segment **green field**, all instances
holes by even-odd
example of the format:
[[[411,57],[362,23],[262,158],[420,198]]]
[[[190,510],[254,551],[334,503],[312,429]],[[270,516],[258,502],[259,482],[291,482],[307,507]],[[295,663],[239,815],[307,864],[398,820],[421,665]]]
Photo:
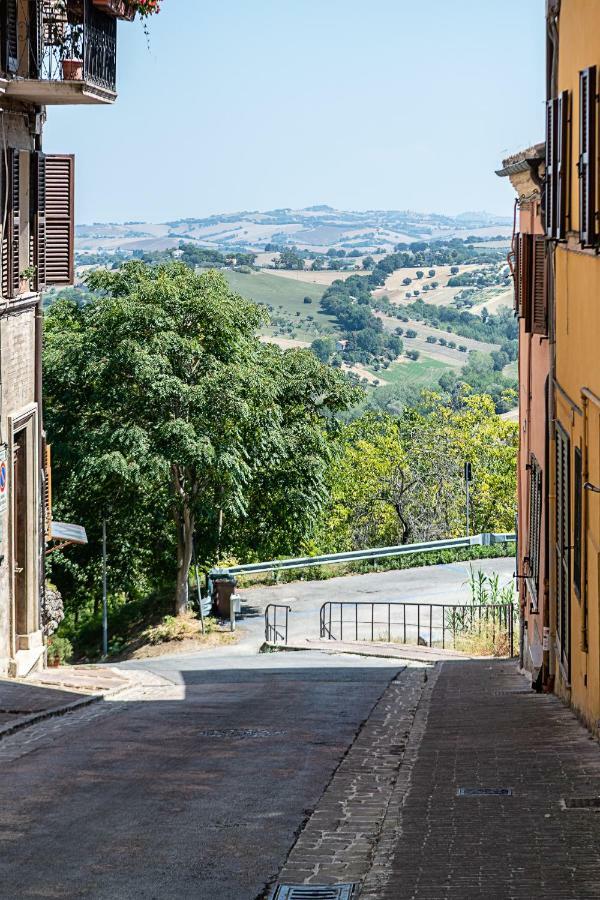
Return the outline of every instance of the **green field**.
[[[284,308],[278,312],[286,313],[294,318],[299,311],[302,317],[312,315],[320,331],[333,332],[338,330],[331,318],[320,311],[319,302],[325,290],[324,286],[305,283],[282,277],[261,273],[246,274],[225,270],[224,274],[232,289],[244,297],[266,305],[273,306],[276,312],[279,305]],[[311,297],[313,304],[304,304],[304,297]]]
[[[516,379],[518,378],[518,360],[514,360],[504,367],[503,372],[506,377],[510,377]]]
[[[417,361],[409,361],[405,363],[392,364],[388,370],[382,369],[378,372],[371,370],[375,376],[386,382],[384,386],[397,384],[414,385],[425,388],[436,386],[439,378],[444,372],[454,368],[436,359],[428,358],[422,358]]]

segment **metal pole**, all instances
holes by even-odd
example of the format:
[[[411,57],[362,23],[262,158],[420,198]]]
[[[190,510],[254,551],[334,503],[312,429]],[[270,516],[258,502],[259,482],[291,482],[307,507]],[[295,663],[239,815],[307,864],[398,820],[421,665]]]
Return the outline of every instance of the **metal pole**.
[[[230,598],[230,628],[231,632],[235,632],[236,625],[235,620],[235,604],[233,600],[233,594]]]
[[[201,633],[205,634],[205,625],[204,620],[202,599],[201,595],[200,580],[199,576],[196,551],[194,538],[192,536],[192,543],[193,561],[195,572],[195,576],[197,592],[197,596],[201,625]]]
[[[102,574],[103,605],[102,616],[102,637],[103,655],[105,658],[108,654],[108,617],[107,594],[107,537],[106,520],[103,520],[102,531],[102,553],[103,557]]]
[[[466,504],[466,536],[469,537],[470,535],[470,470],[470,465],[468,462],[465,466],[465,482]]]

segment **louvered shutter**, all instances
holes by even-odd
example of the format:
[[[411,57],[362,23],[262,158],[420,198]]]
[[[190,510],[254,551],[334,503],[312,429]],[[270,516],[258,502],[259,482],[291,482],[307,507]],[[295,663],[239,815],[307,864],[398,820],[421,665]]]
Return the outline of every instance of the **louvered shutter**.
[[[531,454],[529,470],[530,474],[529,523],[528,561],[529,576],[527,581],[529,589],[536,605],[538,600],[539,585],[540,551],[542,512],[542,472],[535,455]]]
[[[559,240],[565,240],[567,232],[568,206],[569,159],[570,131],[569,124],[570,120],[569,113],[569,92],[564,90],[559,97],[557,103],[557,113],[555,167],[555,198],[556,222],[555,237]]]
[[[31,263],[36,271],[36,290],[41,291],[46,287],[46,254],[47,240],[46,217],[46,156],[40,152],[33,153],[31,170],[32,176],[33,218],[32,227],[32,256]]]
[[[569,543],[570,521],[570,444],[569,437],[561,426],[557,423],[555,435],[555,484],[556,498],[555,541],[557,588],[557,629],[560,642],[562,661],[569,679],[570,676],[570,610],[571,606],[570,585],[570,554]]]
[[[20,249],[20,230],[21,222],[20,199],[20,150],[12,149],[8,152],[9,172],[9,189],[7,222],[8,264],[7,268],[8,290],[7,296],[14,297],[19,293],[21,264]]]
[[[30,56],[29,63],[29,77],[33,79],[37,79],[41,77],[44,47],[43,40],[44,33],[43,16],[43,12],[45,4],[37,0],[29,0],[29,52]]]
[[[583,246],[594,246],[596,239],[596,174],[595,170],[596,126],[596,83],[597,79],[596,66],[592,66],[580,72],[579,135],[580,146],[579,165],[579,219],[580,241]]]
[[[533,240],[533,246],[531,274],[530,328],[526,329],[535,334],[547,335],[546,271],[546,238],[542,235],[534,235]]]
[[[520,234],[516,234],[514,237],[514,267],[512,275],[513,275],[514,289],[514,309],[515,315],[519,315],[520,306],[519,283],[520,261],[521,257],[520,248]]]
[[[556,182],[555,178],[556,160],[556,121],[557,103],[556,99],[547,100],[546,109],[546,163],[545,186],[545,223],[546,233],[549,238],[556,237]]]
[[[46,155],[45,160],[46,177],[45,182],[46,228],[46,285],[62,286],[72,284],[74,280],[74,155]]]
[[[2,19],[5,30],[3,36],[2,53],[3,57],[2,62],[3,68],[6,73],[15,74],[18,68],[18,0],[2,0],[1,8],[2,12]]]
[[[52,481],[51,458],[51,446],[47,444],[44,437],[42,446],[43,458],[43,492],[44,514],[44,527],[47,541],[50,541],[52,528]]]
[[[516,313],[519,318],[523,317],[527,318],[530,304],[530,284],[531,262],[531,235],[527,234],[518,234],[516,238],[515,298]]]

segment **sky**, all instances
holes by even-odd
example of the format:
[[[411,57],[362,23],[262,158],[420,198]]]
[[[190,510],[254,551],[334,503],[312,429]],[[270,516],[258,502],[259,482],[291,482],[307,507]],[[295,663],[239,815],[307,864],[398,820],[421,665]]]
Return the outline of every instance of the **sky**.
[[[43,149],[77,154],[77,222],[142,220],[156,222],[228,212],[326,204],[341,209],[405,209],[453,214],[472,209],[510,215],[513,196],[510,184],[493,173],[504,157],[544,138],[544,0],[419,0],[251,0],[163,0],[160,14],[149,21],[149,39],[139,22],[119,23],[118,100],[113,107],[49,107]]]

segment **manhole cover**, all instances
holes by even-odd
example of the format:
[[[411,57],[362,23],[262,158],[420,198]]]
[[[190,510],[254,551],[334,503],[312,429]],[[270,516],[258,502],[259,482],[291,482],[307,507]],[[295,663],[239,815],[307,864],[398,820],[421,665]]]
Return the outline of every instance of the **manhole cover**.
[[[256,729],[250,728],[246,729],[234,728],[228,729],[205,729],[198,732],[199,736],[214,738],[232,738],[236,739],[257,738],[263,738],[286,735],[287,731],[283,730]]]
[[[464,797],[495,796],[512,796],[512,789],[504,787],[500,788],[476,788],[462,787],[457,790],[457,797]]]
[[[593,810],[600,809],[600,797],[593,797],[591,798],[570,798],[561,800],[561,804],[565,810],[574,809]]]
[[[279,885],[274,896],[274,900],[354,900],[357,884],[353,884],[329,885],[325,886],[311,885]]]

